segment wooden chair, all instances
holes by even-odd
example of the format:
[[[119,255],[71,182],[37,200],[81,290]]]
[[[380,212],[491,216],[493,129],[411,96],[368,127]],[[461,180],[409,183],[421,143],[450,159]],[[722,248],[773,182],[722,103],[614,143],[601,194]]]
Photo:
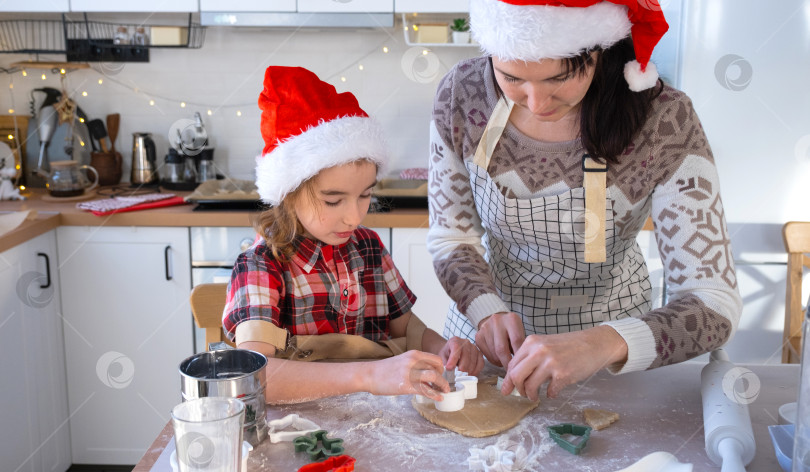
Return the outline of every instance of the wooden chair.
[[[810,268],[810,258],[805,254],[810,252],[810,222],[788,222],[783,227],[783,241],[788,255],[786,289],[785,310],[785,324],[783,336],[782,363],[799,363],[801,354],[802,324],[805,312],[804,308],[805,300],[802,296],[802,277],[804,268]]]
[[[205,329],[205,343],[206,349],[211,343],[218,342],[225,342],[230,345],[236,347],[233,343],[226,338],[222,325],[222,315],[226,300],[227,283],[211,283],[199,285],[193,288],[190,297],[190,303],[193,315],[196,323],[199,328]]]

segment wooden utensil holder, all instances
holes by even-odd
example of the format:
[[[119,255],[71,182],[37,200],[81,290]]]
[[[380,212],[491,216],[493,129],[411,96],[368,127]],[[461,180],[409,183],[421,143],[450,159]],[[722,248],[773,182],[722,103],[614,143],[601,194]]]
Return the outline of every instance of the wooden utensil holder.
[[[122,176],[122,158],[121,153],[117,152],[91,152],[91,158],[90,165],[98,171],[99,177],[99,185],[104,186],[119,184]]]

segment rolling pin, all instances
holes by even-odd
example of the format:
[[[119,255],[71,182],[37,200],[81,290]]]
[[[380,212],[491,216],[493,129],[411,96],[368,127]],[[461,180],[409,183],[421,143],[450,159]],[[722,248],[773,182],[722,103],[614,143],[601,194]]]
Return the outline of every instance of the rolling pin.
[[[724,350],[720,349],[711,352],[710,361],[701,371],[701,384],[706,452],[711,460],[720,467],[722,472],[734,472],[745,471],[745,466],[753,460],[755,453],[755,443],[748,408],[749,401],[735,394],[735,389],[741,377],[740,370],[735,367]]]

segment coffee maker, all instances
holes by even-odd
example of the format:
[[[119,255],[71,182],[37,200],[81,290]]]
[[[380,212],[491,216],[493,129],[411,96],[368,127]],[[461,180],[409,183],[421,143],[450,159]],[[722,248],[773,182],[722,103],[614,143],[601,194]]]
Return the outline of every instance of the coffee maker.
[[[133,133],[132,163],[130,180],[133,185],[145,185],[156,184],[159,179],[157,171],[156,158],[156,149],[150,133]]]

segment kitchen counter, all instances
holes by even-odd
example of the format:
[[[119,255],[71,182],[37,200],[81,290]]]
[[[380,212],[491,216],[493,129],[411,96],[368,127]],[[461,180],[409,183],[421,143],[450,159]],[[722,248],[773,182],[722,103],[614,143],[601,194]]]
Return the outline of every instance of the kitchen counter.
[[[293,413],[314,421],[332,437],[342,438],[347,453],[357,459],[357,470],[409,471],[414,470],[467,470],[468,448],[495,444],[499,439],[510,444],[513,450],[518,443],[528,451],[524,469],[533,471],[584,470],[595,472],[615,472],[656,451],[669,451],[682,462],[693,463],[695,472],[719,470],[706,455],[704,441],[700,373],[705,363],[688,362],[653,370],[613,376],[603,371],[590,379],[565,389],[557,399],[542,399],[541,405],[511,430],[488,438],[467,438],[428,423],[410,406],[410,396],[377,397],[366,394],[355,394],[287,406],[268,406],[268,419],[275,419]],[[747,365],[760,379],[760,394],[749,407],[757,449],[756,456],[747,471],[780,471],[766,426],[778,423],[778,406],[797,399],[799,365]],[[583,424],[582,411],[585,407],[607,409],[620,413],[620,420],[606,429],[592,432],[590,441],[579,456],[570,455],[548,437],[546,426],[569,422]],[[267,439],[251,453],[248,460],[248,472],[296,470],[307,462],[305,454],[295,454],[290,443],[271,444]],[[174,448],[173,432],[170,421],[135,468],[134,472],[170,472],[169,457]],[[496,374],[500,371],[489,365],[488,370]]]
[[[252,220],[259,212],[251,211],[193,211],[195,204],[120,213],[106,216],[96,216],[89,212],[77,209],[75,201],[67,202],[58,202],[46,201],[41,198],[46,194],[45,189],[33,189],[24,194],[29,198],[24,201],[0,201],[0,212],[35,210],[39,213],[37,218],[26,222],[13,231],[0,237],[0,253],[59,226],[139,226],[194,227],[208,226],[225,227],[252,227]],[[407,210],[403,209],[384,213],[369,213],[363,221],[363,225],[369,227],[417,228],[428,226],[428,211],[424,209]],[[191,192],[172,191],[176,195],[185,196]]]

